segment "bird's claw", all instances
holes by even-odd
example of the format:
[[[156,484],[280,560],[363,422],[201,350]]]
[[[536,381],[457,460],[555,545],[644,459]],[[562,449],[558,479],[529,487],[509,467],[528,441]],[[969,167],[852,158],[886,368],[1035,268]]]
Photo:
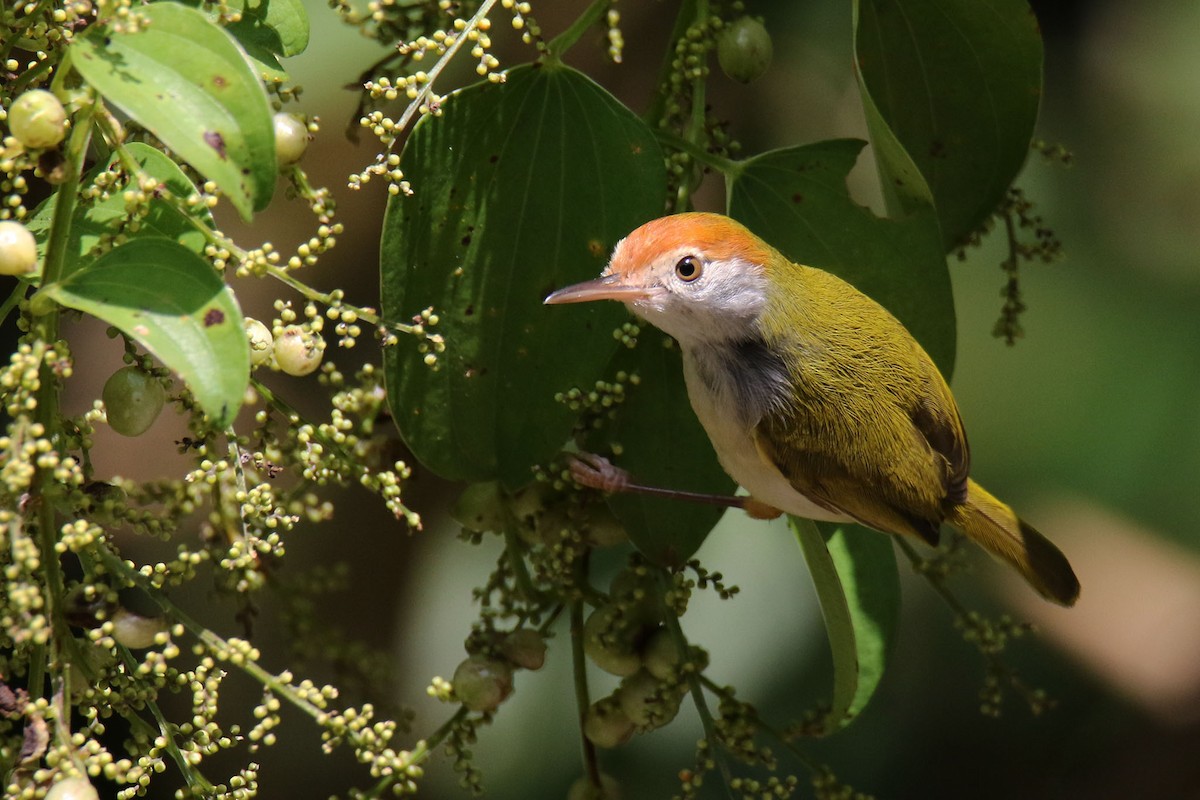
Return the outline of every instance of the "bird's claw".
[[[628,472],[614,465],[607,459],[599,455],[588,453],[580,453],[572,456],[569,463],[569,472],[574,481],[583,486],[610,493],[623,491],[630,483],[630,476]]]

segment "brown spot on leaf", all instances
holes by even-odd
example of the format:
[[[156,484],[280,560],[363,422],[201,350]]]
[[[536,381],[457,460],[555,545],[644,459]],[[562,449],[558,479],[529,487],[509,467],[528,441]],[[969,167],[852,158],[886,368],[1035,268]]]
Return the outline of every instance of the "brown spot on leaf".
[[[212,77],[212,83],[216,88],[220,89],[225,88],[228,84],[227,79],[223,75],[217,74]]]
[[[933,140],[930,145],[929,152],[930,157],[935,158],[945,158],[948,156],[946,145],[942,140]]]
[[[796,192],[791,197],[792,202],[796,204],[800,204],[804,202],[804,197],[802,193]]]
[[[599,240],[594,238],[588,241],[587,246],[589,253],[595,256],[604,256],[605,250],[603,243]]]
[[[225,319],[225,315],[224,312],[216,308],[210,308],[205,314],[203,320],[205,327],[210,327],[214,325],[222,323]]]
[[[222,134],[215,131],[207,131],[203,134],[204,142],[215,150],[220,158],[226,159],[226,148]]]

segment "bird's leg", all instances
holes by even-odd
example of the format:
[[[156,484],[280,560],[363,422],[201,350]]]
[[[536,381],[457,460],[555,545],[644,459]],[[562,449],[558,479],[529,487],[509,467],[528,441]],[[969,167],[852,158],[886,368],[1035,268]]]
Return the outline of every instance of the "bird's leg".
[[[578,453],[571,458],[569,468],[572,478],[581,485],[609,493],[626,492],[742,509],[751,517],[757,519],[774,519],[781,515],[782,511],[751,497],[717,495],[659,488],[633,483],[629,473],[613,464],[605,458],[591,453]]]

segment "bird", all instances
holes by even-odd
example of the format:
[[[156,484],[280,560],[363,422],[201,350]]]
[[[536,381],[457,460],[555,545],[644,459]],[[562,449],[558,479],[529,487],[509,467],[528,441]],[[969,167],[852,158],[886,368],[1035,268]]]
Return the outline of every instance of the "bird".
[[[614,299],[676,340],[682,353],[684,377],[690,402],[725,471],[750,495],[745,505],[754,517],[785,513],[816,520],[857,523],[881,532],[913,537],[936,546],[943,523],[953,527],[994,556],[1013,566],[1042,597],[1066,607],[1076,603],[1081,586],[1067,558],[1054,544],[970,477],[970,449],[955,398],[935,363],[901,322],[880,304],[832,273],[793,262],[733,218],[709,212],[684,212],[648,221],[617,243],[600,277],[554,291],[543,302],[553,305]],[[605,489],[621,488],[624,479],[604,475],[603,459],[593,458],[580,470]]]

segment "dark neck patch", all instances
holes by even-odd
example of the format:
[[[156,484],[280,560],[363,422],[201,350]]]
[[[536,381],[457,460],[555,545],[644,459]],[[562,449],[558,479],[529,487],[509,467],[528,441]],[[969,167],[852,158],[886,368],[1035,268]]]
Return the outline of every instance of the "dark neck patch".
[[[752,426],[770,412],[787,407],[790,377],[782,357],[771,349],[760,336],[736,341],[695,345],[689,351],[697,376],[713,394],[729,398],[738,411],[745,425]]]

